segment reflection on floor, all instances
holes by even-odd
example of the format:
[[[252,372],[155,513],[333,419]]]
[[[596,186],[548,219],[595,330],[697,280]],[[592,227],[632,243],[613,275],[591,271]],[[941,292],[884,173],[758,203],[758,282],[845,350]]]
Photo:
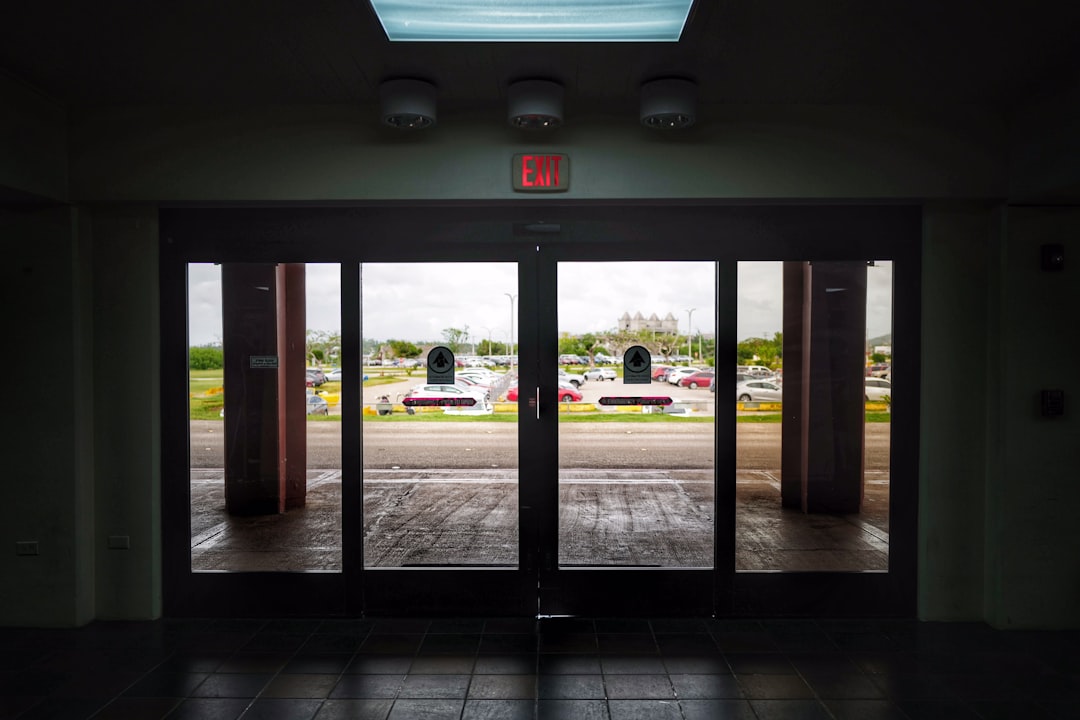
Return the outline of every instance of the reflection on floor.
[[[772,620],[547,618],[543,620],[466,618],[372,619],[171,619],[148,622],[96,622],[79,629],[0,628],[0,717],[27,720],[50,718],[110,720],[284,720],[547,719],[641,720],[788,719],[808,720],[1035,719],[1061,720],[1080,717],[1080,634],[1076,631],[998,631],[980,623],[922,623],[911,620]]]
[[[606,565],[710,567],[713,547],[713,484],[711,471],[564,471],[560,480],[560,563],[567,565]],[[371,568],[444,565],[513,566],[517,560],[517,483],[514,471],[433,471],[385,470],[366,473],[364,499],[366,564]],[[888,475],[867,471],[864,511],[857,515],[810,515],[780,507],[778,472],[742,471],[736,477],[736,569],[746,571],[777,570],[879,571],[888,569]],[[196,571],[341,571],[341,488],[339,471],[309,471],[307,507],[280,515],[230,518],[224,511],[222,470],[192,470],[192,568]]]

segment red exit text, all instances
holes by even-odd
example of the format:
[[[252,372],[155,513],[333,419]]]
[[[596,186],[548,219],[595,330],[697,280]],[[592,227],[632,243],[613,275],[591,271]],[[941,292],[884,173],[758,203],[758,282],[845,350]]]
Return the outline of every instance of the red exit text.
[[[514,190],[529,192],[554,192],[567,190],[569,186],[569,157],[564,154],[519,154],[514,156],[512,175]]]

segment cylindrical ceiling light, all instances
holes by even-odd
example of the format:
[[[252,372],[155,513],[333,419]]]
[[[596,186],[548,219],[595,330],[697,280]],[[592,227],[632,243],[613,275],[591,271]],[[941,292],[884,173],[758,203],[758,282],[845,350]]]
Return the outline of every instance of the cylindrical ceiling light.
[[[381,120],[384,124],[401,129],[423,129],[436,123],[436,89],[434,85],[426,81],[414,79],[394,79],[382,82],[379,87]]]
[[[551,129],[561,126],[563,119],[563,87],[559,83],[546,80],[525,80],[512,83],[508,88],[508,119],[512,126],[525,129]]]
[[[693,125],[696,118],[697,96],[696,84],[689,80],[674,78],[664,78],[650,81],[642,85],[640,95],[640,119],[644,126],[657,129],[681,129]]]

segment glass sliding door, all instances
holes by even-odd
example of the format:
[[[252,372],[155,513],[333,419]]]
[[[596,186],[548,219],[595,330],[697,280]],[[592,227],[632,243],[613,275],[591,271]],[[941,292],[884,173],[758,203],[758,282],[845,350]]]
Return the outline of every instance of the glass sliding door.
[[[517,567],[519,561],[517,376],[511,300],[519,295],[516,263],[462,263],[364,263],[361,267],[362,296],[364,568]],[[449,348],[455,359],[455,368],[433,368],[443,377],[429,378],[428,359],[433,347]]]

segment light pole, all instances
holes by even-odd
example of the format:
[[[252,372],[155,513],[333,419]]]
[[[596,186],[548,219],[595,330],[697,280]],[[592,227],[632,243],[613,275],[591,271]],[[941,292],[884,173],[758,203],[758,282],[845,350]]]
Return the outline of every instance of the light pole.
[[[517,294],[503,293],[510,299],[510,331],[509,335],[510,345],[510,368],[512,371],[514,364],[514,351],[513,353],[514,345],[513,338],[514,316],[514,303],[517,297]]]
[[[688,314],[688,356],[692,361],[692,313],[697,309],[695,308],[685,310]],[[689,359],[687,365],[691,365]]]
[[[492,344],[492,329],[482,325],[480,329],[487,330],[488,334],[488,339],[489,343],[488,348],[488,355],[494,355]]]

